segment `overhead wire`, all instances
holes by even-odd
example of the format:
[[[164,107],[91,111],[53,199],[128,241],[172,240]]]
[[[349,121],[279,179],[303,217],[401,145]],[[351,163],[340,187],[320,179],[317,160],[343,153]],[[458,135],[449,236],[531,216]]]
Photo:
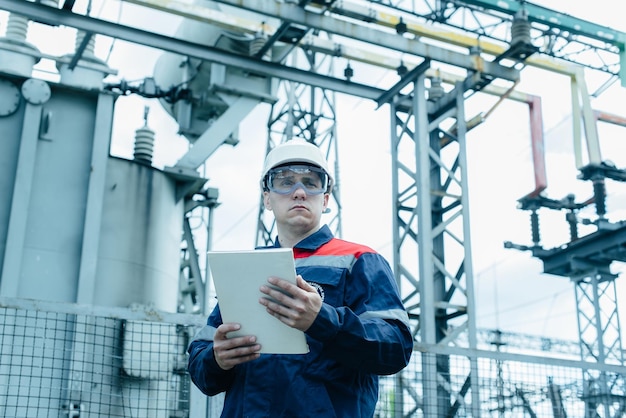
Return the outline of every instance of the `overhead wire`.
[[[509,313],[520,310],[529,308],[530,307],[541,303],[547,300],[553,300],[554,298],[564,294],[570,290],[564,289],[564,290],[557,292],[547,296],[534,299],[515,305],[511,306],[506,309],[492,312],[479,315],[481,317],[486,317],[492,315],[499,315],[505,313]]]
[[[247,218],[252,212],[258,209],[258,207],[256,204],[253,206],[245,213],[239,218],[228,228],[218,237],[214,240],[214,244],[219,242],[224,238],[230,234],[233,230],[241,224],[243,220]]]

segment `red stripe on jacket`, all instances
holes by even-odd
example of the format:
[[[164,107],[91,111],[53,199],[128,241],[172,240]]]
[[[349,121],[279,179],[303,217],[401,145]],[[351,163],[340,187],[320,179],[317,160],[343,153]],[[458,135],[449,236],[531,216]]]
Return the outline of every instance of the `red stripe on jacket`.
[[[330,241],[313,251],[307,249],[297,248],[293,248],[294,258],[305,258],[313,255],[318,256],[334,256],[353,255],[357,258],[366,253],[375,253],[375,251],[369,247],[362,245],[342,240],[337,238],[330,239]]]

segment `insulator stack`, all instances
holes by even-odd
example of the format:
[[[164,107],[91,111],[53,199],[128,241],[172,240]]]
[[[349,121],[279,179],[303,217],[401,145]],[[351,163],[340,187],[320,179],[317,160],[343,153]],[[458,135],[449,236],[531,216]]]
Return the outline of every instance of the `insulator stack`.
[[[267,43],[267,38],[261,34],[257,34],[254,38],[250,43],[249,48],[249,52],[250,56],[257,56],[257,55]]]
[[[6,37],[8,40],[22,42],[26,40],[28,28],[28,23],[29,21],[26,17],[17,15],[13,13],[8,16],[8,19],[6,33]]]
[[[524,44],[528,45],[531,44],[531,25],[528,19],[528,12],[522,9],[517,13],[513,19],[511,27],[511,45]]]
[[[83,57],[88,58],[94,58],[95,42],[95,37],[91,36],[83,52]],[[75,46],[77,50],[81,45],[86,35],[86,33],[82,31],[77,31],[76,37]]]
[[[536,210],[532,210],[530,217],[531,221],[531,227],[532,241],[535,246],[538,246],[540,242],[540,235],[539,218],[538,214]]]
[[[431,79],[430,87],[428,90],[428,100],[433,101],[435,101],[444,96],[445,92],[442,86],[442,82],[441,78],[435,77]]]
[[[151,129],[145,126],[136,130],[135,138],[134,153],[134,160],[141,161],[150,164],[152,163],[153,153],[155,137],[155,133]]]
[[[606,191],[605,186],[604,179],[593,179],[593,189],[595,201],[596,211],[597,215],[602,219],[606,214]]]

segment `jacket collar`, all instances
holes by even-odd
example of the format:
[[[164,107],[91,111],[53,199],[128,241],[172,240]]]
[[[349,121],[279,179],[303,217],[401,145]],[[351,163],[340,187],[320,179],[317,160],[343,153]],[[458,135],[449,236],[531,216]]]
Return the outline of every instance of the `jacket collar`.
[[[327,225],[323,225],[319,230],[297,243],[294,248],[314,251],[334,238],[334,237],[330,229]],[[280,244],[277,236],[274,243],[274,247],[279,248]]]

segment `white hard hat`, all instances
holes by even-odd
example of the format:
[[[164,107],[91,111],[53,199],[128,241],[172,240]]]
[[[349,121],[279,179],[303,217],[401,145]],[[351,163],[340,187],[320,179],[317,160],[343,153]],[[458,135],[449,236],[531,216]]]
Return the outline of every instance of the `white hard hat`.
[[[261,180],[261,187],[265,189],[264,183],[268,173],[272,168],[290,163],[299,163],[310,164],[321,168],[325,172],[329,179],[328,192],[332,187],[333,179],[329,169],[328,164],[320,149],[315,145],[303,139],[293,139],[280,144],[273,148],[267,155],[264,164]]]

